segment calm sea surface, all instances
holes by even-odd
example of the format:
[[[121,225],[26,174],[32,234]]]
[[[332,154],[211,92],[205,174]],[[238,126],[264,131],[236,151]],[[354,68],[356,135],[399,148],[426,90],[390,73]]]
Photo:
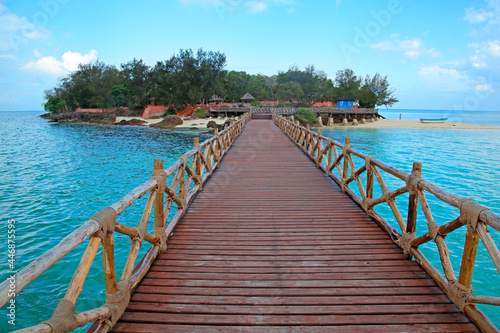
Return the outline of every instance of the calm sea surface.
[[[115,202],[150,176],[154,157],[164,159],[166,166],[191,147],[194,138],[206,139],[206,135],[194,132],[177,132],[135,127],[122,127],[76,124],[52,124],[38,117],[41,112],[0,112],[0,253],[4,254],[0,267],[2,281],[9,276],[7,257],[7,220],[16,220],[16,271],[23,267],[55,244],[99,210]],[[353,148],[367,153],[406,172],[411,172],[412,161],[421,161],[423,165],[423,177],[450,192],[465,197],[470,197],[500,215],[500,131],[480,130],[379,129],[344,129],[324,130],[324,134],[342,142],[346,136],[350,137]],[[85,247],[80,246],[23,291],[16,301],[16,329],[36,324],[49,318],[58,301],[64,294]],[[450,121],[457,121],[500,126],[500,112],[484,112],[456,115],[448,111],[380,110],[381,114],[389,118],[417,119],[422,118],[448,117]],[[98,254],[77,305],[77,311],[83,311],[97,307],[105,301],[101,255]],[[482,247],[479,252],[474,278],[475,294],[500,296],[500,278]],[[465,227],[446,238],[454,265],[459,268]],[[441,224],[452,221],[458,213],[430,197],[431,207],[436,221]],[[128,225],[136,225],[145,205],[143,199],[119,217],[119,221]],[[126,258],[130,242],[127,237],[116,237],[116,258]],[[500,327],[500,310],[485,306],[480,308]],[[7,310],[3,307],[0,318],[0,333],[14,330],[7,322]],[[434,248],[430,244],[423,249],[436,266],[440,266]],[[379,212],[396,226],[386,205],[380,207]],[[391,190],[403,185],[386,175],[385,179]],[[419,231],[424,232],[426,227],[422,212],[419,212]],[[397,203],[405,217],[407,203],[402,199]],[[500,247],[500,234],[493,230],[492,234]],[[117,271],[121,272],[124,262],[117,260]]]
[[[428,110],[419,110],[415,109],[411,110],[401,109],[379,109],[380,114],[389,119],[399,119],[400,114],[402,119],[438,118],[448,118],[448,122],[457,122],[495,126],[500,126],[500,111],[472,111]]]

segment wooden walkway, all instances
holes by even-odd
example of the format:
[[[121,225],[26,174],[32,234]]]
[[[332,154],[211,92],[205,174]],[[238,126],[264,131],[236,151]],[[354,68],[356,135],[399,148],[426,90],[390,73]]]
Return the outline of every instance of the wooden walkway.
[[[167,253],[159,256],[133,295],[126,311],[112,332],[376,332],[424,332],[445,331],[450,332],[477,331],[476,326],[451,303],[447,297],[416,263],[405,259],[401,251],[381,229],[304,154],[269,120],[252,120],[226,156],[221,165],[195,200],[169,240]]]

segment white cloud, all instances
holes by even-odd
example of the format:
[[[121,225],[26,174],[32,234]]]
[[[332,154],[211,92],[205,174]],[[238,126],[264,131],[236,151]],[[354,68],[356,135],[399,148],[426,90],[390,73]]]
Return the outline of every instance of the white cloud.
[[[486,49],[489,54],[495,57],[500,57],[500,42],[499,40],[489,41],[487,48]]]
[[[7,51],[18,48],[24,44],[30,42],[42,40],[47,38],[50,36],[50,32],[42,26],[37,26],[31,22],[25,17],[21,17],[9,11],[6,6],[0,3],[0,51]]]
[[[475,89],[480,92],[490,92],[491,90],[491,86],[486,84],[480,84],[476,86]]]
[[[500,33],[500,0],[484,0],[486,1],[476,2],[476,7],[467,8],[465,11],[464,20],[473,26],[473,28],[470,32],[471,36],[478,37],[484,39],[496,39]]]
[[[384,51],[394,51],[403,53],[406,56],[410,58],[415,59],[421,56],[439,57],[442,54],[440,52],[436,51],[432,48],[428,48],[424,46],[423,42],[418,37],[413,39],[397,40],[393,40],[383,41],[375,44],[371,44],[369,48],[378,49]],[[397,36],[394,36],[395,39]]]
[[[270,6],[291,6],[295,4],[296,0],[255,0],[247,1],[241,0],[237,1],[233,0],[177,0],[186,5],[201,5],[208,8],[213,7],[211,8],[215,9],[219,11],[232,10],[239,8],[247,8],[250,14],[258,14],[268,10]],[[293,13],[294,9],[289,7],[288,13]]]
[[[467,75],[453,68],[448,68],[442,67],[438,65],[430,65],[422,68],[418,73],[425,83],[431,86],[437,87],[442,91],[458,91],[470,89],[468,84],[470,80]]]
[[[500,58],[500,40],[491,40],[484,42],[476,42],[469,44],[469,48],[473,49],[475,54],[470,57],[473,67],[477,69],[493,66],[494,67],[498,67],[498,58]]]
[[[86,64],[97,59],[97,50],[92,50],[87,54],[83,55],[77,52],[68,51],[62,55],[61,60],[59,60],[51,56],[40,57],[36,60],[32,60],[22,67],[23,70],[34,73],[42,73],[57,76],[68,74],[70,72],[77,70],[80,64]]]
[[[482,8],[481,9],[469,8],[468,8],[465,15],[464,19],[468,22],[472,24],[479,24],[484,22],[488,20],[493,17],[494,13],[490,11],[488,11]]]
[[[261,1],[249,1],[245,3],[245,6],[249,7],[249,13],[254,14],[261,13],[268,9],[268,5]]]
[[[479,68],[487,67],[487,63],[483,60],[481,58],[479,55],[474,55],[476,56],[472,56],[471,59],[473,67],[478,69]]]

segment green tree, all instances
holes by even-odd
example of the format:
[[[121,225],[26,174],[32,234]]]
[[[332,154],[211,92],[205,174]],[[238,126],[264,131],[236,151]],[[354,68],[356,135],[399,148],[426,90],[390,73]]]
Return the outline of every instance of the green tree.
[[[188,103],[194,104],[199,103],[205,104],[213,94],[221,94],[222,90],[222,86],[221,81],[224,74],[223,68],[226,66],[226,58],[223,53],[217,52],[198,50],[196,55],[190,50],[180,50],[179,55],[174,55],[169,59],[163,63],[158,63],[153,72],[154,84],[153,90],[163,96],[170,95],[169,99],[175,104],[180,105]]]
[[[122,84],[123,79],[121,78],[119,70],[112,66],[107,65],[99,61],[87,64],[81,64],[77,70],[60,80],[59,84],[53,89],[45,92],[45,96],[48,101],[55,96],[66,102],[66,106],[68,110],[74,110],[79,107],[86,108],[101,108],[112,107],[112,87]]]
[[[295,65],[294,65],[289,68],[287,72],[283,72],[278,74],[277,80],[279,84],[282,84],[290,82],[298,82],[303,92],[303,96],[295,96],[294,98],[299,100],[314,101],[322,100],[327,96],[333,96],[333,84],[324,71],[316,70],[315,65],[308,65],[303,72]]]
[[[113,107],[126,107],[128,104],[128,98],[129,92],[127,88],[123,85],[119,85],[121,86],[113,86],[112,89]]]
[[[198,99],[201,103],[203,108],[213,94],[219,94],[222,90],[220,79],[223,77],[223,70],[226,65],[226,57],[224,53],[209,51],[209,52],[199,49],[196,56],[197,74],[196,76],[199,89],[198,90]]]
[[[176,101],[176,92],[177,84],[175,81],[175,75],[174,71],[175,67],[175,59],[171,59],[164,61],[159,62],[152,68],[150,72],[151,84],[151,94],[157,104],[166,105],[174,105]]]
[[[374,108],[378,106],[384,106],[389,107],[398,102],[398,99],[394,95],[395,89],[390,88],[390,85],[388,81],[387,76],[382,76],[378,72],[372,77],[367,74],[357,96],[361,107],[370,108]]]
[[[63,110],[66,111],[66,102],[58,97],[51,97],[45,104],[44,106],[45,110],[50,112],[53,113],[59,113],[63,111]]]
[[[292,81],[284,83],[282,83],[278,84],[276,88],[276,96],[279,101],[287,101],[293,99],[299,99],[303,97],[304,95],[304,91],[303,91],[301,86],[298,82]]]
[[[340,70],[336,72],[336,76],[334,82],[334,92],[333,94],[335,99],[336,99],[344,95],[347,95],[356,100],[358,100],[358,93],[362,84],[362,79],[356,75],[352,69],[343,69],[345,70]]]
[[[259,75],[251,75],[250,80],[249,87],[247,91],[253,96],[254,96],[256,101],[264,100],[268,100],[272,98],[271,91],[266,85],[266,77],[262,75],[258,74]]]
[[[222,82],[223,94],[226,99],[231,102],[239,102],[240,98],[246,93],[249,92],[249,88],[251,79],[250,75],[243,71],[229,71],[223,78]]]
[[[301,124],[315,124],[319,123],[317,114],[316,113],[305,108],[301,108],[296,111],[298,112],[294,114],[294,119],[298,120]]]
[[[135,57],[133,60],[123,64],[121,64],[121,74],[125,80],[125,84],[129,92],[128,101],[129,107],[134,108],[143,108],[149,104],[150,94],[151,90],[150,69],[142,60],[137,60]]]

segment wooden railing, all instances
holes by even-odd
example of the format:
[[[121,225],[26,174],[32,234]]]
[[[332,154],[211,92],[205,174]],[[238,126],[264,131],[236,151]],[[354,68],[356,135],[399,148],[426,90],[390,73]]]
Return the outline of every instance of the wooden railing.
[[[348,137],[343,144],[321,135],[321,129],[317,133],[281,115],[273,114],[273,121],[331,178],[369,215],[381,226],[402,249],[409,259],[414,258],[437,283],[455,305],[462,311],[484,332],[499,332],[494,324],[477,308],[475,304],[486,304],[500,306],[500,297],[472,295],[472,280],[479,240],[481,240],[498,272],[500,273],[500,253],[487,228],[492,228],[500,232],[500,217],[496,215],[486,208],[466,199],[453,195],[422,179],[420,163],[414,162],[411,174],[406,173],[365,154],[352,149]],[[463,226],[467,227],[463,252],[458,279],[453,268],[445,238],[449,234]],[[427,199],[428,194],[449,205],[460,209],[459,217],[440,225],[435,221]],[[419,251],[419,246],[434,241],[439,253],[443,274]],[[375,211],[375,207],[383,203],[388,204],[399,227],[400,233]],[[394,200],[405,193],[409,193],[407,218],[405,220]],[[404,182],[404,186],[394,190],[388,188],[381,171]],[[417,211],[419,207],[423,210],[427,226],[423,234],[417,236]],[[380,187],[380,197],[374,197],[374,185],[376,181]],[[349,187],[353,182],[357,188],[360,197]],[[366,172],[366,187],[360,176]],[[356,166],[355,159],[359,161]]]
[[[164,169],[162,160],[155,160],[152,178],[129,193],[119,201],[99,212],[88,220],[80,227],[64,238],[59,243],[16,274],[15,278],[17,294],[53,265],[86,240],[89,239],[87,247],[74,274],[64,297],[59,303],[50,319],[38,325],[17,332],[68,332],[97,320],[95,332],[106,332],[113,326],[123,313],[129,301],[131,293],[148,271],[157,254],[165,252],[168,238],[198,191],[202,190],[203,183],[209,178],[237,137],[243,130],[251,115],[246,114],[226,128],[201,144],[195,139],[194,148],[188,151],[169,167]],[[103,271],[106,294],[106,303],[95,309],[75,314],[75,306],[83,287],[91,266],[101,245],[103,257]],[[115,270],[115,260],[121,259],[114,256],[114,231],[131,237],[130,251],[119,281]],[[124,225],[116,222],[116,217],[137,200],[147,194],[148,198],[140,222],[134,227]],[[9,279],[0,285],[0,306],[7,304],[12,298],[9,289]],[[144,240],[152,245],[140,262],[136,266],[137,257]],[[147,225],[154,208],[154,226]],[[171,184],[167,185],[168,176],[174,176]],[[168,221],[172,208],[176,214]]]

